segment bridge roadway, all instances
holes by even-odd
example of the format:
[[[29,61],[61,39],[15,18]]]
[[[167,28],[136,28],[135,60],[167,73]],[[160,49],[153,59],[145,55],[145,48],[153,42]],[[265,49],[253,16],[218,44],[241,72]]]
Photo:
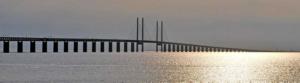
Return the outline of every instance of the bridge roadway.
[[[117,52],[121,51],[120,50],[120,42],[128,42],[135,43],[135,45],[145,45],[142,43],[150,43],[155,44],[159,46],[161,46],[161,51],[164,52],[204,52],[202,51],[209,52],[245,52],[243,51],[252,52],[259,52],[259,50],[254,50],[235,48],[229,48],[223,47],[209,46],[193,44],[182,43],[170,42],[166,42],[147,40],[140,40],[120,39],[102,39],[82,38],[47,38],[27,37],[0,37],[0,41],[4,41],[3,46],[4,53],[8,53],[9,51],[9,42],[12,41],[17,41],[19,42],[18,47],[18,52],[23,52],[23,41],[28,41],[32,42],[30,46],[31,50],[31,52],[35,52],[35,42],[37,41],[46,42],[46,46],[43,46],[45,50],[45,51],[42,52],[47,52],[47,41],[53,41],[57,42],[61,41],[65,42],[65,52],[68,52],[68,42],[117,42]],[[109,45],[110,52],[112,52],[113,47],[111,46],[113,45]],[[96,48],[96,44],[92,46],[93,48],[93,53]],[[86,45],[82,47],[86,50],[87,48],[87,44],[84,44]],[[131,45],[131,49],[135,49],[133,45]],[[58,47],[57,46],[56,49],[56,53],[58,49]],[[78,49],[78,44],[77,47],[76,49]],[[137,51],[140,49],[136,49]],[[127,48],[126,51],[127,53]]]

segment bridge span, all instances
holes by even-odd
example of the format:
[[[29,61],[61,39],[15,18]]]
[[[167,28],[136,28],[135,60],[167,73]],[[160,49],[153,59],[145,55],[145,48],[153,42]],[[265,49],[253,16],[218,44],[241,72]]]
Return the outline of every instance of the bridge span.
[[[25,37],[0,37],[0,41],[4,42],[3,43],[3,53],[9,53],[11,48],[10,42],[17,42],[17,52],[20,53],[24,52],[23,48],[23,42],[30,42],[30,46],[29,46],[31,54],[36,52],[36,43],[41,41],[42,45],[42,52],[48,52],[48,44],[49,42],[53,42],[53,51],[54,53],[59,52],[59,44],[63,42],[63,52],[69,52],[69,43],[72,42],[73,44],[73,52],[79,52],[79,43],[82,43],[82,51],[84,52],[88,52],[88,42],[91,42],[92,44],[91,46],[92,52],[97,52],[97,43],[100,42],[100,48],[98,51],[102,52],[106,52],[105,48],[107,43],[108,45],[108,52],[121,52],[121,44],[122,42],[123,52],[144,52],[144,44],[147,43],[156,45],[155,48],[157,53],[158,52],[246,52],[244,51],[251,52],[259,52],[259,50],[242,49],[238,48],[231,48],[221,47],[209,46],[193,44],[184,43],[170,42],[164,41],[164,25],[163,21],[156,21],[156,40],[145,40],[144,37],[144,18],[141,19],[137,18],[136,36],[136,40],[124,39],[105,39],[83,38],[47,38]],[[115,48],[114,46],[115,43]]]
[[[48,42],[52,42],[53,44],[53,51],[54,53],[61,52],[69,52],[69,43],[73,43],[73,52],[80,52],[78,51],[79,47],[78,43],[82,43],[82,52],[88,52],[88,42],[91,42],[91,52],[139,52],[143,52],[143,46],[141,49],[135,48],[140,45],[144,45],[144,43],[147,43],[156,45],[156,52],[257,52],[260,50],[251,50],[247,49],[231,48],[221,47],[209,46],[193,44],[182,43],[170,42],[153,41],[149,40],[138,40],[118,39],[100,39],[80,38],[45,38],[25,37],[0,37],[0,41],[4,42],[3,43],[3,53],[9,53],[11,48],[10,42],[17,42],[17,46],[16,48],[18,53],[20,53],[24,52],[23,49],[23,42],[30,42],[29,48],[31,53],[35,53],[37,48],[36,47],[36,43],[41,41],[42,45],[42,52],[48,52]],[[63,48],[63,51],[59,51],[59,44],[62,44]],[[108,50],[106,51],[105,48],[106,44],[108,44]],[[97,49],[97,44],[98,43],[100,43],[99,47],[100,46],[100,49]],[[123,47],[122,51],[121,50]]]

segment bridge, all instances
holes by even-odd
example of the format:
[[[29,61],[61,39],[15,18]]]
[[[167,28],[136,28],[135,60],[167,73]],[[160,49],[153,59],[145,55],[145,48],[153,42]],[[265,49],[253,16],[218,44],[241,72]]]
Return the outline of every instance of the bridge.
[[[89,43],[91,43],[91,52],[140,52],[144,52],[144,48],[145,48],[144,44],[154,44],[155,46],[156,52],[259,52],[262,50],[253,50],[249,49],[233,48],[222,47],[210,46],[193,44],[183,43],[172,42],[164,41],[163,36],[163,30],[164,25],[163,21],[159,22],[158,20],[156,23],[156,40],[145,40],[144,37],[144,18],[141,19],[137,18],[136,38],[135,40],[125,39],[105,39],[83,38],[48,38],[26,37],[0,37],[0,41],[4,42],[3,43],[3,53],[10,53],[10,49],[12,49],[10,43],[11,42],[17,42],[17,46],[16,48],[18,53],[23,53],[24,51],[24,47],[23,43],[26,42],[30,42],[29,49],[30,47],[30,53],[35,53],[37,52],[36,43],[41,41],[42,45],[42,52],[45,53],[49,52],[48,47],[48,43],[51,42],[53,43],[53,51],[54,53],[61,52],[69,52],[69,43],[73,42],[73,52],[79,52],[79,43],[82,43],[82,52],[88,52]],[[63,51],[59,51],[59,44],[63,42]],[[107,45],[108,43],[108,50],[106,51],[105,49]],[[97,45],[99,45],[101,49],[97,49]],[[159,32],[160,30],[160,34],[159,36]],[[141,37],[139,36],[141,33]],[[98,44],[96,43],[100,43],[100,45]],[[159,39],[160,36],[160,41]],[[121,50],[123,47],[122,51]]]

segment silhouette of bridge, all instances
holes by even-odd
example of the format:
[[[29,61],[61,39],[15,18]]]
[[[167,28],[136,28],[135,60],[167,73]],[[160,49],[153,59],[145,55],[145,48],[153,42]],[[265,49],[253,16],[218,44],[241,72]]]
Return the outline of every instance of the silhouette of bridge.
[[[25,37],[0,37],[0,41],[4,42],[3,43],[3,53],[10,53],[10,46],[11,48],[10,42],[17,42],[17,52],[19,53],[23,53],[24,51],[23,42],[30,42],[29,48],[31,53],[35,53],[36,51],[36,43],[41,41],[42,45],[42,52],[45,53],[49,52],[48,48],[48,44],[49,42],[53,42],[53,52],[55,53],[60,52],[59,49],[59,43],[63,43],[63,52],[69,52],[69,43],[73,41],[73,52],[79,52],[79,43],[83,42],[82,43],[82,52],[88,52],[88,42],[92,42],[91,48],[91,52],[107,52],[105,48],[108,42],[108,52],[140,52],[144,52],[144,44],[147,43],[157,45],[155,46],[156,52],[259,52],[262,50],[253,50],[249,49],[233,48],[221,47],[211,46],[192,44],[184,43],[180,43],[164,41],[163,36],[164,35],[163,30],[164,25],[163,21],[159,22],[158,20],[156,23],[156,40],[144,40],[144,18],[141,19],[137,18],[137,28],[136,38],[135,40],[125,39],[104,39],[82,38],[47,38]],[[100,41],[100,49],[97,50],[97,43],[99,43]],[[121,50],[121,43],[123,47],[122,51]],[[159,32],[160,30],[160,34],[159,36]],[[141,33],[141,37],[139,36]],[[141,25],[140,23],[141,20]],[[160,36],[160,41],[159,39]]]

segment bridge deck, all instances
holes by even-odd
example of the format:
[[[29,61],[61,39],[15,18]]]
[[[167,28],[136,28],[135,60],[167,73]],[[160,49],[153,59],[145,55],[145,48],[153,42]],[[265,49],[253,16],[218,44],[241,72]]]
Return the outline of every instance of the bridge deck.
[[[229,49],[235,49],[251,51],[259,51],[257,50],[251,50],[247,49],[233,48],[222,47],[210,46],[203,45],[191,44],[184,43],[168,42],[155,41],[149,40],[143,40],[145,41],[140,40],[136,40],[124,39],[100,39],[84,38],[45,38],[29,37],[0,37],[0,41],[98,41],[115,42],[135,42],[152,43],[169,44],[181,45],[196,46],[212,48]]]

